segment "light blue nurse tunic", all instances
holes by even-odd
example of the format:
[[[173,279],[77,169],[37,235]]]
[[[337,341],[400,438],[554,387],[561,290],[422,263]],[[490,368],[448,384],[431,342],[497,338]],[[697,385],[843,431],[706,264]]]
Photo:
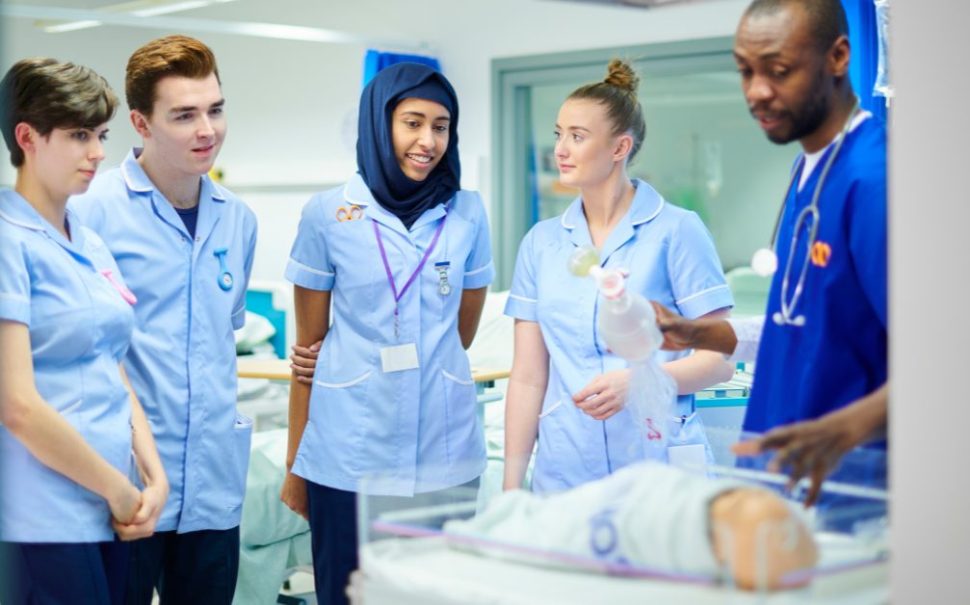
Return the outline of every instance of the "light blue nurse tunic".
[[[239,525],[248,463],[252,421],[236,412],[237,385],[234,331],[244,325],[245,295],[253,260],[256,235],[256,216],[239,199],[207,177],[202,177],[195,239],[191,238],[178,214],[137,163],[137,149],[129,154],[121,165],[96,177],[86,194],[73,199],[70,204],[82,220],[102,237],[127,278],[128,284],[137,297],[136,326],[125,367],[147,415],[170,485],[170,495],[157,526],[158,531],[226,530]],[[225,288],[224,273],[229,273],[231,283]]]
[[[70,241],[46,222],[26,200],[12,190],[2,189],[0,199],[0,319],[28,325],[36,389],[47,404],[59,412],[106,461],[127,476],[131,471],[131,403],[120,375],[119,364],[128,347],[133,327],[133,311],[119,292],[124,285],[115,262],[100,238],[67,213]],[[87,543],[114,540],[107,501],[38,461],[4,426],[0,427],[0,541],[28,543]]]
[[[537,223],[521,242],[505,313],[517,319],[538,322],[550,357],[548,385],[543,402],[532,487],[535,492],[561,491],[607,475],[646,456],[645,438],[626,408],[605,421],[597,421],[575,406],[571,397],[599,374],[628,367],[626,362],[609,351],[597,329],[600,300],[594,279],[573,276],[568,269],[568,259],[578,247],[593,246],[580,199],[576,199],[560,217]],[[599,251],[602,266],[629,270],[626,287],[691,319],[734,304],[709,232],[696,214],[667,203],[648,183],[635,179],[636,192],[630,208]],[[693,411],[693,395],[678,398],[678,415],[689,417]],[[688,426],[698,443],[706,443],[695,416]],[[689,353],[660,351],[656,355],[661,364]]]
[[[378,204],[360,176],[356,175],[344,186],[315,195],[305,207],[286,271],[287,280],[307,289],[332,291],[332,323],[320,352],[310,398],[309,417],[293,467],[293,473],[317,484],[347,491],[362,489],[372,494],[409,496],[465,483],[481,475],[486,463],[483,433],[476,412],[476,396],[468,359],[461,344],[457,324],[462,290],[486,287],[494,277],[487,219],[481,199],[476,192],[460,191],[445,205],[440,204],[424,212],[408,231],[399,219]],[[399,336],[394,333],[394,300],[376,240],[374,222],[378,226],[398,292],[418,266],[442,221],[446,221],[437,243],[413,285],[404,294],[399,303]],[[419,368],[383,373],[380,349],[408,343],[416,344]],[[354,205],[362,211],[355,220],[341,220]],[[443,270],[451,291],[441,290]]]

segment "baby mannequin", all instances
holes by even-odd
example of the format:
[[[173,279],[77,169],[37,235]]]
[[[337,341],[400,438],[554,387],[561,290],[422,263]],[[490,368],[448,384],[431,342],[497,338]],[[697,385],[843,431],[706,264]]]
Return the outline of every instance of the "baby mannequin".
[[[817,560],[817,547],[801,518],[775,493],[736,481],[710,478],[648,460],[623,469],[607,477],[558,494],[543,496],[522,490],[508,491],[492,501],[486,511],[467,521],[451,521],[445,525],[445,533],[460,538],[453,543],[495,555],[524,558],[501,548],[483,548],[480,539],[530,552],[541,552],[702,578],[716,578],[726,571],[735,585],[744,589],[775,589],[805,584],[811,575],[791,573],[812,568]]]

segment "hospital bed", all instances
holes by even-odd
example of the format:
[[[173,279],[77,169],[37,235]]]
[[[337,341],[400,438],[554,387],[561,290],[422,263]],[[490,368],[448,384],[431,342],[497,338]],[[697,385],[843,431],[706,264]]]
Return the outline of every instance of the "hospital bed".
[[[888,560],[887,495],[884,482],[885,452],[866,450],[851,453],[823,490],[823,505],[808,518],[821,554],[808,586],[772,592],[743,591],[732,587],[721,578],[684,577],[669,570],[618,567],[593,560],[564,562],[564,553],[529,552],[530,563],[521,562],[521,547],[484,540],[491,556],[453,546],[454,539],[441,529],[443,519],[468,518],[481,508],[474,495],[455,496],[457,504],[447,507],[403,508],[393,511],[369,512],[366,497],[360,500],[361,569],[353,576],[350,589],[353,603],[371,605],[411,603],[434,605],[481,605],[624,603],[760,604],[777,605],[809,603],[844,604],[888,604]],[[707,469],[711,474],[734,476],[779,492],[787,478],[763,471],[767,457],[754,462],[751,468],[736,469],[726,447],[738,434],[714,430],[712,440],[719,465]],[[502,557],[503,547],[512,554]],[[797,491],[789,497],[796,498],[802,494]]]

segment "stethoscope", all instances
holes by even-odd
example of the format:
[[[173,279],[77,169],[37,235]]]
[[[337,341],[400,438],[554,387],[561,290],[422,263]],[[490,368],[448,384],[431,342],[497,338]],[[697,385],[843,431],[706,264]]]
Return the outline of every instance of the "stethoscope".
[[[847,119],[831,153],[825,163],[812,196],[811,203],[798,214],[794,226],[780,292],[780,310],[772,314],[772,320],[779,326],[788,325],[798,327],[804,326],[806,321],[804,314],[795,315],[795,309],[804,291],[812,250],[817,240],[820,219],[819,200],[825,181],[859,110],[858,100]],[[777,216],[769,248],[762,248],[756,251],[752,259],[751,267],[759,275],[766,277],[776,273],[778,260],[775,250],[782,216],[785,210],[788,199],[799,178],[805,162],[803,157],[800,164],[794,171],[782,205]],[[808,226],[808,237],[805,256],[794,290],[789,297],[789,287],[795,253],[801,231]]]
[[[217,278],[217,282],[220,288],[224,291],[230,291],[233,285],[233,277],[227,266],[226,259],[228,248],[224,247],[213,250],[213,255],[217,258],[220,268],[220,272]]]

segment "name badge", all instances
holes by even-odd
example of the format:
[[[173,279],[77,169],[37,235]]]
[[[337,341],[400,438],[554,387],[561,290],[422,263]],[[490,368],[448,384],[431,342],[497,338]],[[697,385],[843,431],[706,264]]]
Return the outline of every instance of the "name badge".
[[[668,447],[668,460],[670,465],[689,471],[705,473],[707,462],[705,448],[704,444],[690,444],[688,445],[680,445]]]
[[[385,347],[380,350],[383,372],[388,373],[418,368],[419,364],[416,343],[408,343],[402,345]]]

